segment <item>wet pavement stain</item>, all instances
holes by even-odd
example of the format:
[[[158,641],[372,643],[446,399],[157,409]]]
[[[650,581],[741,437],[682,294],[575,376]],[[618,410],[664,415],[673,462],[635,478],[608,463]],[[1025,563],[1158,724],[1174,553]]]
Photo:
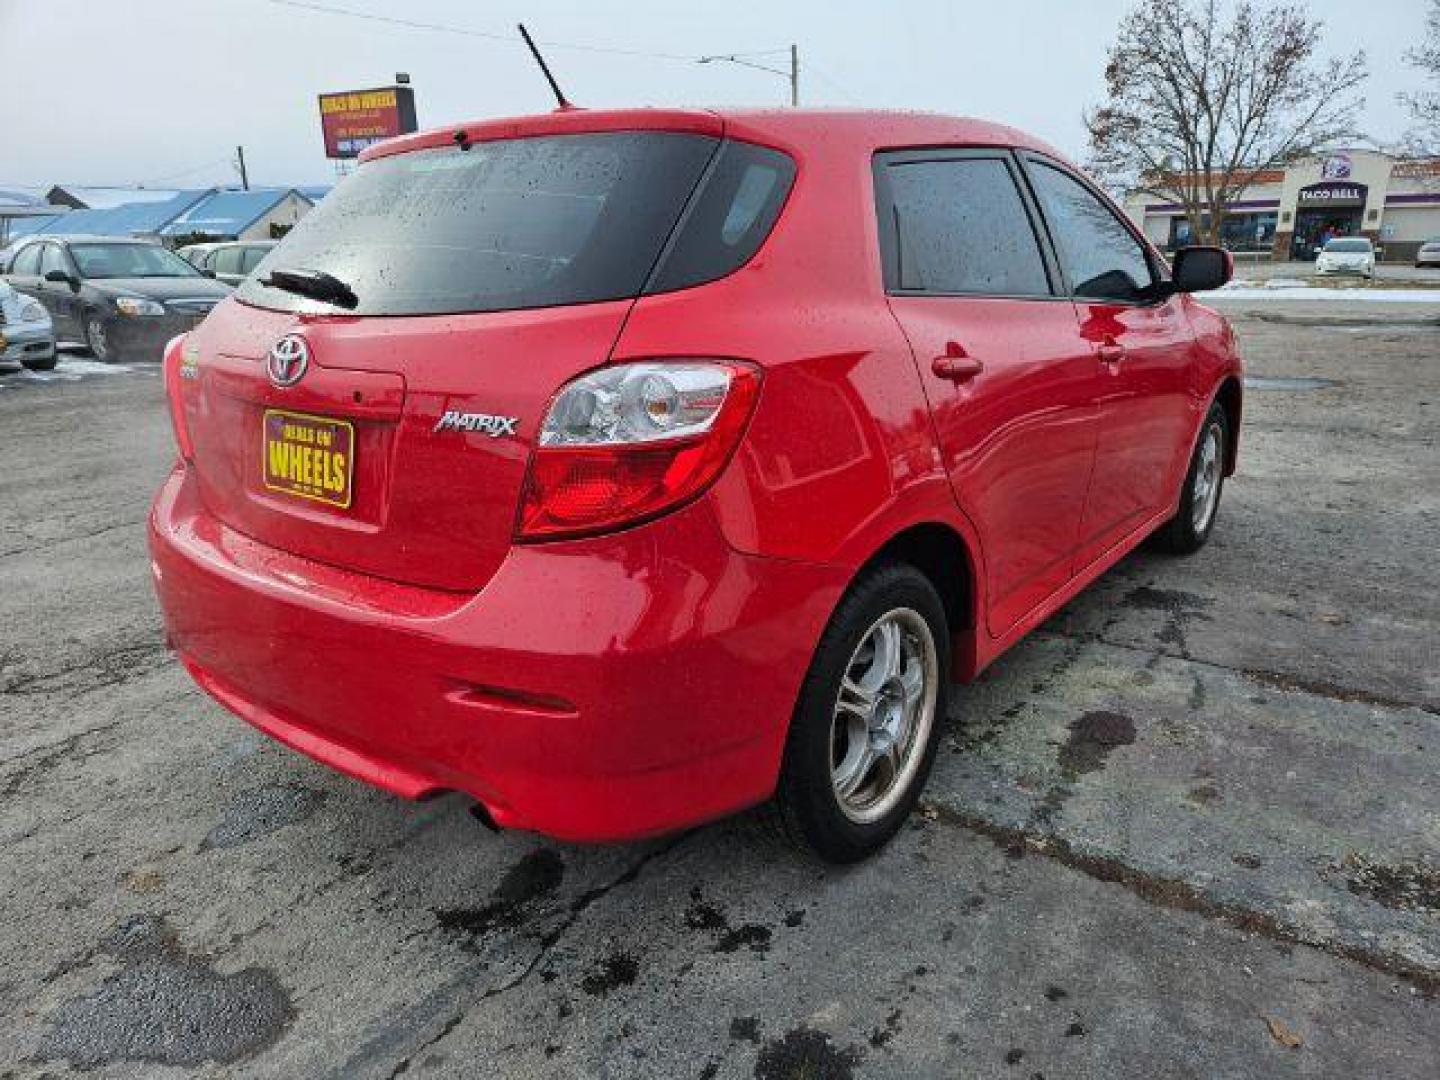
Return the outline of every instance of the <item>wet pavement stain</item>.
[[[1351,854],[1336,869],[1343,875],[1347,887],[1352,894],[1367,897],[1384,906],[1395,910],[1423,912],[1440,917],[1440,867],[1419,863],[1404,863],[1389,865],[1372,861],[1357,854]]]
[[[886,1018],[884,1026],[873,1029],[869,1036],[869,1042],[872,1047],[879,1049],[884,1047],[898,1035],[902,1028],[901,1022],[903,1015],[902,1010],[896,1008]]]
[[[611,992],[634,983],[639,975],[639,962],[632,956],[623,952],[616,952],[607,957],[596,970],[585,976],[581,982],[581,987],[587,994],[597,997],[607,997]]]
[[[745,924],[724,933],[712,948],[715,953],[732,953],[747,949],[755,954],[768,952],[772,935],[771,930],[758,924]]]
[[[1069,724],[1070,737],[1059,752],[1059,765],[1069,779],[1102,769],[1109,754],[1116,748],[1135,743],[1136,733],[1133,720],[1121,714],[1107,711],[1091,711]]]
[[[252,1056],[277,1041],[295,1014],[290,999],[273,973],[254,966],[230,975],[219,974],[205,959],[184,952],[160,917],[141,914],[123,922],[98,949],[122,965],[122,970],[106,978],[97,989],[58,1008],[38,1053],[43,1060],[63,1059],[84,1070],[125,1061],[178,1066],[197,1066],[208,1061],[230,1064]]]
[[[202,850],[230,848],[248,843],[275,832],[284,827],[304,821],[318,809],[325,797],[323,792],[294,784],[270,783],[239,793],[225,810],[219,823],[209,832],[200,845]]]
[[[1163,589],[1142,585],[1129,589],[1121,599],[1122,606],[1135,610],[1156,611],[1172,614],[1195,614],[1210,606],[1210,600],[1197,594],[1181,590]]]
[[[733,953],[745,950],[762,954],[768,952],[773,934],[770,928],[752,922],[732,927],[723,909],[705,901],[699,886],[691,889],[691,903],[684,913],[685,924],[689,929],[710,934],[716,938],[711,951],[718,953]],[[790,911],[785,918],[786,926],[798,926],[803,919],[803,911]]]
[[[756,1080],[851,1080],[856,1066],[861,1059],[861,1052],[853,1046],[838,1050],[824,1032],[801,1026],[790,1031],[781,1039],[768,1042],[758,1055],[753,1074]]]
[[[473,950],[478,940],[493,930],[515,928],[525,923],[531,904],[553,893],[564,880],[564,861],[553,849],[541,848],[528,853],[507,872],[493,891],[490,903],[474,908],[442,908],[432,909],[439,926],[445,930],[468,935],[472,940],[461,947]]]
[[[730,1021],[729,1034],[731,1039],[738,1041],[747,1041],[757,1045],[761,1043],[759,1022],[757,1017],[735,1017]]]

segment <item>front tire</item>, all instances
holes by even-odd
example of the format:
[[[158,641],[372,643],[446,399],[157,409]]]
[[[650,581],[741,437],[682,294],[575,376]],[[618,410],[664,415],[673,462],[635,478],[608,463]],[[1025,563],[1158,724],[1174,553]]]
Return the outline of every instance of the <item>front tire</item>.
[[[114,349],[109,340],[108,331],[104,321],[98,315],[91,315],[86,318],[85,327],[85,343],[92,357],[98,361],[108,363],[114,359]]]
[[[1199,550],[1208,540],[1214,528],[1224,481],[1226,448],[1229,444],[1229,418],[1223,407],[1215,402],[1208,413],[1192,456],[1177,514],[1156,534],[1160,548],[1175,554],[1190,554]]]
[[[833,863],[853,863],[872,855],[898,831],[916,804],[932,767],[948,696],[949,634],[944,607],[930,579],[910,565],[890,562],[866,571],[851,587],[838,606],[820,642],[800,694],[789,731],[776,798],[781,820],[791,839],[821,859]]]
[[[26,360],[22,360],[22,365],[26,370],[41,372],[54,370],[58,362],[58,352],[53,352],[50,356],[44,359]]]

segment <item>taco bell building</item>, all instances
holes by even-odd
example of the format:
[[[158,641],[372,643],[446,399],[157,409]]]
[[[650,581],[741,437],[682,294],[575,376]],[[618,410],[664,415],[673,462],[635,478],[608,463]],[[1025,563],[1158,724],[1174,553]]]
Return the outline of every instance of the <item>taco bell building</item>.
[[[1232,204],[1222,228],[1224,245],[1232,250],[1270,256],[1277,260],[1310,260],[1327,239],[1338,236],[1366,236],[1377,245],[1385,262],[1412,262],[1422,242],[1440,236],[1440,159],[1402,159],[1375,150],[1344,150],[1260,174]],[[1193,242],[1183,207],[1143,193],[1132,193],[1125,201],[1126,209],[1151,240],[1168,250]]]

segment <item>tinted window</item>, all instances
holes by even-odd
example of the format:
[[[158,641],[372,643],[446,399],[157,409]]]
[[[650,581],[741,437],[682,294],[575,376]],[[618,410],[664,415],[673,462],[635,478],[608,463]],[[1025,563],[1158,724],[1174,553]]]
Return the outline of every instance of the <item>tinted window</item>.
[[[1369,239],[1336,239],[1327,243],[1323,249],[1327,252],[1355,254],[1359,253],[1368,253],[1373,249]]]
[[[140,243],[71,243],[70,251],[83,279],[101,279],[135,277],[195,277],[198,273],[192,266],[171,252],[156,245]]]
[[[234,274],[240,273],[242,256],[242,249],[237,247],[219,249],[213,253],[209,266],[215,273]]]
[[[680,230],[647,289],[656,292],[697,285],[729,274],[749,260],[770,233],[793,183],[795,168],[790,158],[781,152],[739,142],[728,142],[721,148],[714,165],[686,214]]]
[[[1134,302],[1143,298],[1139,291],[1152,283],[1152,271],[1144,249],[1111,209],[1079,182],[1059,169],[1033,161],[1031,171],[1037,194],[1074,294],[1081,297]]]
[[[891,198],[884,230],[888,236],[887,287],[899,292],[1041,296],[1051,293],[1037,238],[1011,170],[1003,159],[969,157],[892,164],[884,171]]]
[[[716,146],[716,140],[695,135],[654,132],[621,132],[528,138],[476,143],[467,152],[455,147],[428,149],[380,158],[363,165],[300,222],[239,291],[243,300],[288,311],[325,306],[259,283],[270,268],[324,271],[350,286],[358,299],[357,314],[418,314],[518,309],[637,296]]]
[[[20,250],[14,259],[10,272],[17,275],[39,275],[40,248],[45,245],[31,244]]]

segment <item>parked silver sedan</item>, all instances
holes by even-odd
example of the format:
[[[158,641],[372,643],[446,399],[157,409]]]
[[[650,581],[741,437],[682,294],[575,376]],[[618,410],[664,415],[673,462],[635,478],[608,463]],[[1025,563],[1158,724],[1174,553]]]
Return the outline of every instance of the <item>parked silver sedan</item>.
[[[57,360],[56,340],[52,320],[45,308],[38,301],[18,292],[5,281],[0,280],[0,370],[17,370],[22,366],[31,370],[49,370],[55,367]]]
[[[1440,268],[1440,237],[1432,237],[1423,243],[1417,253],[1415,264],[1417,268],[1424,268],[1429,267]]]

